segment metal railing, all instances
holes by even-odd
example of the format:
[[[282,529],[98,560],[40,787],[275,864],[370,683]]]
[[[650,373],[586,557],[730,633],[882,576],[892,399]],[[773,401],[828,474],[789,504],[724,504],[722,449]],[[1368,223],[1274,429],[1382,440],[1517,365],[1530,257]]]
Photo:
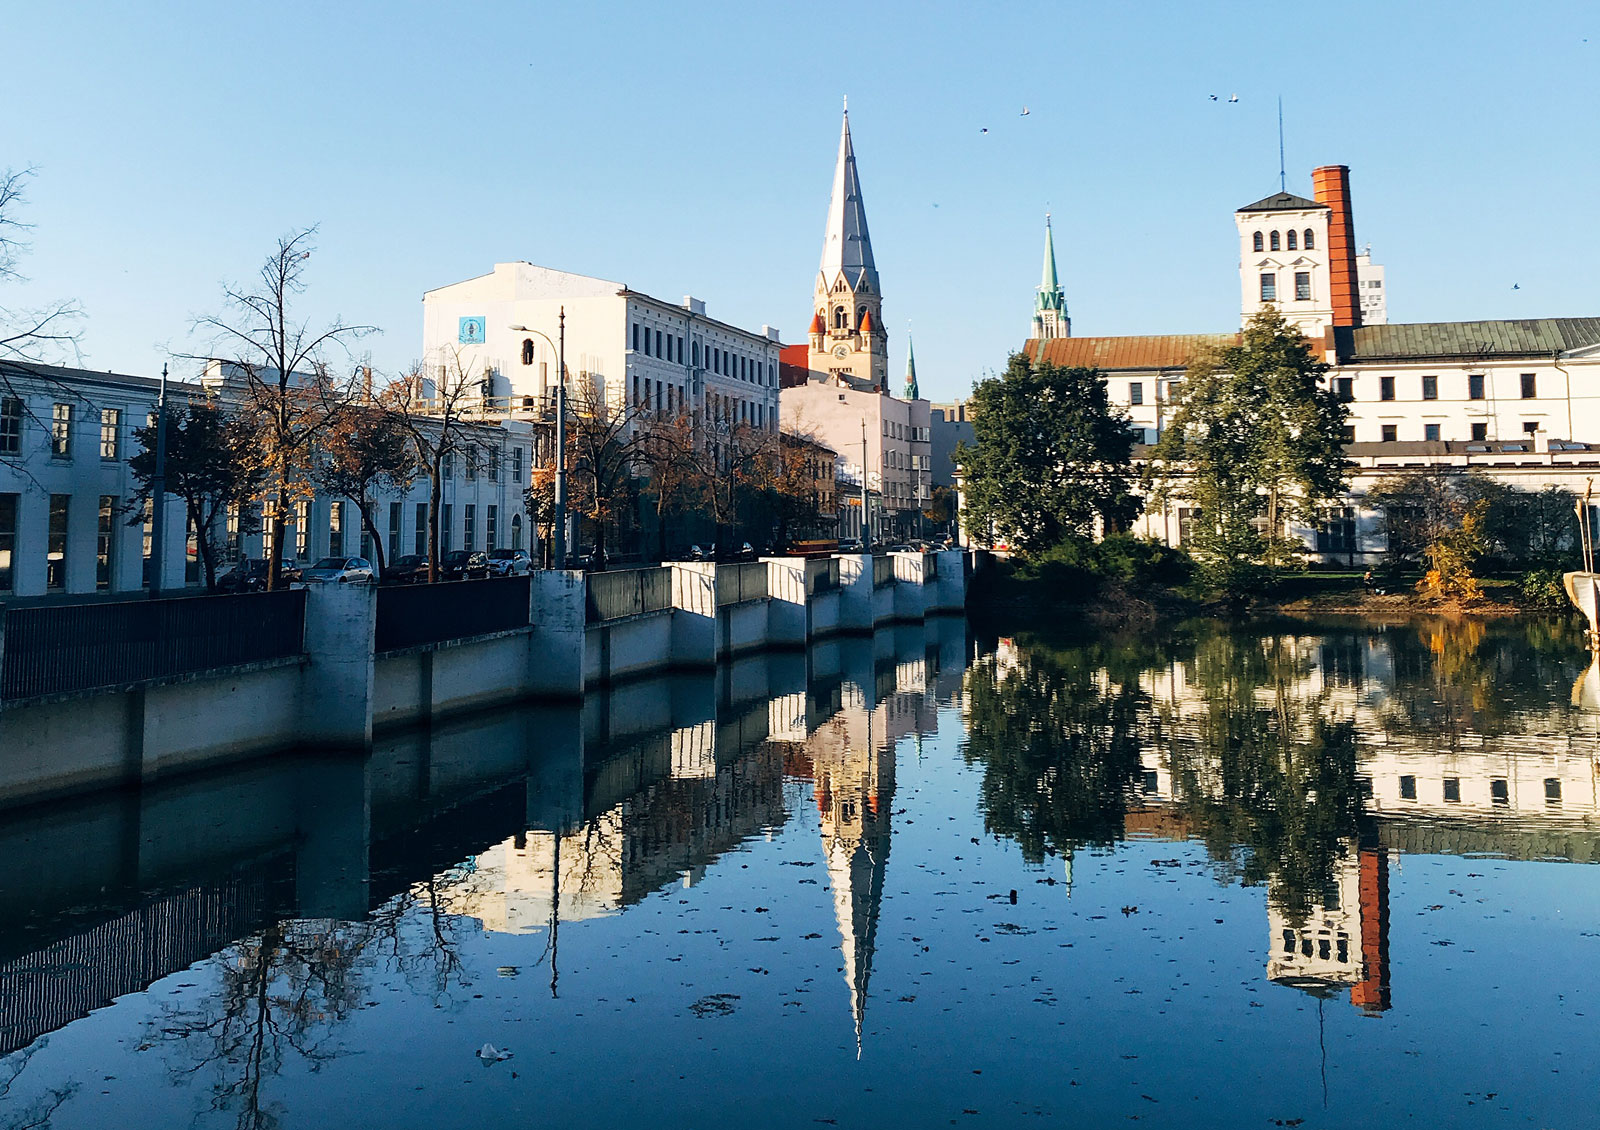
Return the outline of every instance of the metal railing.
[[[380,588],[377,594],[375,637],[375,651],[381,653],[524,628],[530,626],[530,577],[522,576],[419,585]]]
[[[306,596],[302,590],[265,593],[8,609],[4,611],[3,663],[0,667],[0,699],[17,700],[127,685],[196,672],[303,654]]]
[[[895,580],[895,560],[891,555],[873,556],[873,584],[874,588],[882,587],[893,584]]]
[[[586,623],[597,623],[666,610],[672,608],[672,570],[668,566],[587,574],[586,579]]]
[[[769,569],[765,562],[718,565],[716,571],[717,606],[722,607],[766,598],[770,595],[769,586]]]
[[[813,594],[836,590],[840,584],[840,562],[835,556],[825,559],[814,559],[807,562],[808,593]]]

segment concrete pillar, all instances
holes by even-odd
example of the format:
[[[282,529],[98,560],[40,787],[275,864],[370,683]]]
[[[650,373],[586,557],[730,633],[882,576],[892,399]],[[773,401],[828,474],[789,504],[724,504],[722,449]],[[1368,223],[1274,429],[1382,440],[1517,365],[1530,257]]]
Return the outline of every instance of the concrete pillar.
[[[938,577],[939,609],[955,612],[964,610],[966,601],[966,554],[958,549],[938,552],[934,557]]]
[[[804,647],[808,636],[808,609],[806,585],[806,560],[802,558],[765,558],[768,568],[768,588],[769,592],[767,642],[769,647]]]
[[[711,562],[672,563],[672,592],[673,612],[671,665],[677,667],[713,667],[717,657],[717,610],[715,577],[716,565]]]
[[[894,587],[894,619],[902,621],[917,621],[923,618],[925,610],[925,586],[924,565],[926,557],[919,551],[912,553],[897,553],[893,555],[896,583]]]
[[[586,590],[584,573],[573,570],[542,570],[531,573],[530,596],[530,621],[534,629],[529,635],[527,690],[531,695],[556,698],[581,698],[585,692],[584,669]]]
[[[873,560],[871,554],[837,554],[840,565],[840,591],[839,628],[847,632],[870,632],[873,627]]]
[[[317,584],[306,589],[304,645],[309,662],[302,681],[300,713],[302,740],[312,746],[367,750],[371,744],[375,654],[376,586],[361,584]]]

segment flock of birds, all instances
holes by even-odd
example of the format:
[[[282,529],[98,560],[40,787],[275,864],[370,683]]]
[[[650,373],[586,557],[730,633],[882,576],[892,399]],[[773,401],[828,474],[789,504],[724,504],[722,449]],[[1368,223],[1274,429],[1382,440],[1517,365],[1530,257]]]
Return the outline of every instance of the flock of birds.
[[[1240,99],[1238,93],[1233,93],[1225,100],[1229,103],[1239,103]],[[1029,106],[1024,105],[1019,116],[1029,116],[1031,113]],[[1209,94],[1209,99],[1214,102],[1221,101],[1219,94]],[[981,127],[979,131],[981,135],[986,135],[990,133],[989,127]]]

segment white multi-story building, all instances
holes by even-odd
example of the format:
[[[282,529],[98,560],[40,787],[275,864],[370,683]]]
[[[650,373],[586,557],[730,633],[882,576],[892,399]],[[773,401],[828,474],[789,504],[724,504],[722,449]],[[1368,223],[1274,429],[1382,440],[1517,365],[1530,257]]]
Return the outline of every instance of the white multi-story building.
[[[160,381],[152,378],[10,362],[0,365],[0,598],[140,592],[151,574],[153,515],[131,505],[140,488],[128,462],[141,448],[133,432],[154,418]],[[463,424],[461,451],[448,457],[442,471],[441,549],[534,548],[534,534],[524,507],[535,442],[533,426],[519,420]],[[354,553],[373,559],[373,546],[354,501],[318,492],[294,505],[287,523],[282,558],[299,562]],[[389,558],[426,553],[430,486],[421,474],[410,485],[377,495],[374,519]],[[183,500],[168,493],[162,587],[170,591],[203,582],[197,545],[188,528]],[[221,562],[270,555],[270,533],[241,534],[240,514],[227,515],[215,535]],[[195,382],[168,381],[168,406],[218,397],[226,404],[239,391],[214,367]]]
[[[1356,264],[1362,326],[1372,326],[1387,325],[1388,319],[1385,267],[1372,262],[1370,244],[1366,249],[1357,255]]]
[[[779,335],[770,325],[753,332],[706,316],[705,302],[688,296],[678,305],[627,288],[624,284],[520,262],[498,263],[489,274],[429,291],[424,296],[424,359],[434,373],[482,381],[483,395],[497,403],[506,397],[512,410],[547,406],[556,388],[561,312],[565,312],[565,349],[570,397],[582,386],[603,390],[607,405],[690,413],[706,426],[746,426],[777,432]]]
[[[1381,554],[1380,522],[1361,500],[1376,479],[1399,470],[1436,464],[1481,469],[1527,490],[1557,484],[1580,494],[1600,466],[1600,317],[1396,324],[1367,322],[1368,295],[1383,293],[1383,269],[1355,251],[1348,169],[1333,165],[1314,170],[1314,200],[1281,191],[1234,213],[1240,246],[1241,323],[1271,304],[1306,335],[1315,357],[1331,366],[1325,380],[1349,405],[1346,454],[1354,464],[1349,497],[1322,528],[1297,530],[1319,554],[1353,563]],[[1113,405],[1125,412],[1145,443],[1155,443],[1172,415],[1188,364],[1203,350],[1225,349],[1240,342],[1240,333],[1231,332],[1148,336],[1033,338],[1023,348],[1032,360],[1100,369]],[[1136,531],[1176,543],[1189,517],[1181,507],[1147,510]],[[1388,318],[1386,305],[1378,304],[1375,317]]]

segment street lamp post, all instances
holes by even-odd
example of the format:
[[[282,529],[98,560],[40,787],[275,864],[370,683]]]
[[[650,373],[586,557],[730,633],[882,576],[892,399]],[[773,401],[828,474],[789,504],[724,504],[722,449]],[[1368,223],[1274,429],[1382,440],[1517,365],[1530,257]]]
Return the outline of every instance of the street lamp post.
[[[535,334],[558,352],[558,385],[556,397],[555,464],[552,568],[565,568],[567,532],[566,528],[567,492],[565,445],[566,403],[566,373],[564,359],[564,305],[559,308],[558,323],[559,344],[551,341],[547,334],[520,324],[508,327],[514,332]]]
[[[149,595],[151,599],[160,598],[162,588],[162,573],[164,562],[164,537],[167,419],[166,405],[168,366],[164,364],[161,374],[157,405],[155,466],[151,481],[152,526],[151,535],[151,574],[149,580]]]

